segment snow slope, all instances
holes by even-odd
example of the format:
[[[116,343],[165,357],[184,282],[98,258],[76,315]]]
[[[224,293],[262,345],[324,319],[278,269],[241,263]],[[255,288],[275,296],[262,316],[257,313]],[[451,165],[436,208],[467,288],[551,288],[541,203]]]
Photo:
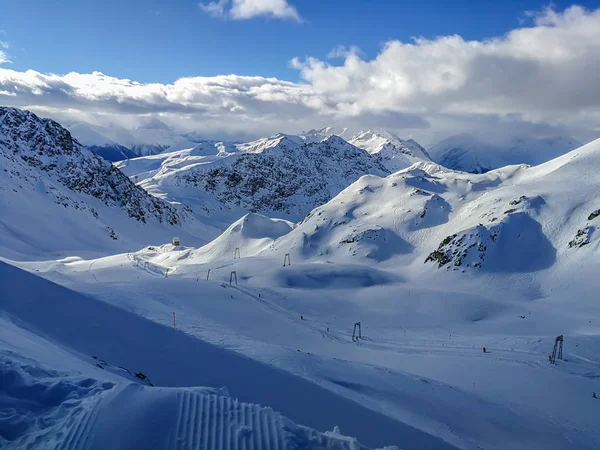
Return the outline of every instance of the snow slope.
[[[134,322],[138,316],[172,327],[172,313],[176,312],[177,328],[193,340],[173,343],[185,354],[169,349],[155,351],[169,357],[168,364],[179,376],[211,378],[212,366],[189,371],[187,354],[202,354],[194,339],[212,343],[218,348],[244,355],[305,379],[394,420],[391,428],[403,431],[401,438],[373,441],[388,428],[367,418],[368,429],[351,428],[358,438],[369,445],[397,444],[404,448],[487,448],[594,449],[600,441],[600,431],[594,412],[597,404],[590,394],[598,389],[599,328],[593,319],[600,311],[593,294],[599,286],[589,283],[569,287],[568,298],[557,280],[542,297],[532,289],[525,289],[510,274],[476,277],[473,271],[464,274],[434,269],[417,274],[393,266],[366,264],[368,258],[351,262],[320,262],[293,256],[290,267],[282,267],[282,259],[264,256],[249,258],[242,243],[240,260],[231,255],[204,262],[201,248],[197,258],[193,249],[168,246],[94,260],[71,259],[53,262],[20,263],[26,269],[80,290],[129,313],[128,318],[105,317],[99,301],[91,315],[111,330],[140,329]],[[251,395],[268,396],[269,400],[240,398],[244,401],[270,404],[292,419],[319,429],[329,429],[335,424],[319,425],[314,420],[316,411],[322,411],[344,430],[349,416],[354,417],[355,412],[310,407],[300,419],[308,395],[303,384],[290,389],[304,400],[293,401],[285,394],[274,400],[256,385],[250,371],[242,368],[243,380],[236,381],[216,374],[216,382],[201,381],[203,385],[226,386],[232,395],[249,388]],[[141,359],[143,350],[125,347],[118,358],[104,349],[100,352],[106,360],[128,368],[140,367],[156,384],[163,366]],[[546,359],[557,333],[566,335],[566,360],[553,367]],[[352,323],[361,320],[363,340],[352,342]],[[576,283],[589,278],[598,267],[582,267]],[[440,437],[445,443],[422,444],[422,433]],[[239,283],[228,284],[231,271],[235,269]],[[218,369],[230,364],[211,356]],[[280,386],[270,375],[265,376],[268,386]],[[101,337],[108,333],[93,327],[89,332]],[[67,328],[63,332],[71,336],[82,332]],[[16,302],[25,312],[38,310]],[[9,304],[11,315],[24,315]],[[254,231],[267,228],[261,221]],[[97,323],[83,317],[79,323]],[[154,333],[145,329],[140,335],[150,336]],[[80,299],[76,303],[90,306]]]
[[[363,448],[356,440],[343,437],[336,431],[323,434],[297,425],[273,410],[247,402],[252,399],[269,400],[311,423],[322,426],[336,420],[353,432],[367,435],[370,427],[377,428],[378,436],[369,435],[370,441],[412,439],[414,443],[451,449],[436,439],[410,429],[302,379],[249,359],[204,343],[177,330],[153,322],[64,288],[0,262],[0,278],[3,288],[0,338],[3,344],[0,354],[0,378],[3,382],[0,422],[0,442],[13,448],[27,448],[31,445],[65,449],[94,448],[246,448],[316,448],[352,449]],[[128,372],[130,366],[134,374],[140,367],[152,380],[153,386],[136,384],[121,375]],[[214,384],[215,389],[192,387],[202,383]],[[41,289],[47,294],[43,302],[37,294]],[[15,289],[7,288],[9,278]]]
[[[481,173],[509,165],[520,164],[537,165],[551,160],[578,147],[582,144],[569,137],[564,136],[541,138],[519,137],[510,139],[506,142],[499,144],[494,144],[468,134],[462,134],[447,138],[429,149],[432,159],[442,165],[449,168],[474,173]]]
[[[235,222],[216,239],[200,249],[193,251],[190,255],[196,262],[208,262],[221,259],[227,259],[236,255],[237,248],[241,258],[241,249],[243,248],[245,254],[256,254],[265,249],[278,238],[290,232],[295,225],[285,220],[277,219],[271,219],[257,214],[249,213],[244,216]]]

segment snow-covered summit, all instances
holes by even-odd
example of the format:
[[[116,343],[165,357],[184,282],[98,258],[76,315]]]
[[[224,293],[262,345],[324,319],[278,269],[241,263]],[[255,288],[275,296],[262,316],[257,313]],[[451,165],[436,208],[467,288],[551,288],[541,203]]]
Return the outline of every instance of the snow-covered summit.
[[[426,150],[413,140],[402,140],[397,135],[382,129],[362,131],[351,138],[348,142],[378,157],[385,166],[392,172],[403,169],[419,161],[430,161],[431,159]]]
[[[342,136],[346,133],[347,129],[345,128],[337,128],[328,126],[318,129],[313,129],[306,131],[301,132],[298,136],[305,142],[318,142],[324,140],[333,135]]]

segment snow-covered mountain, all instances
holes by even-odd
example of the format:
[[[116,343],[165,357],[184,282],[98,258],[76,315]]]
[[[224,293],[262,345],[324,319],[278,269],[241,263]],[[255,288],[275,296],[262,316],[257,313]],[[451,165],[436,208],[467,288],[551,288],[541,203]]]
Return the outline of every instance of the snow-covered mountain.
[[[25,252],[36,247],[50,250],[78,247],[85,241],[90,249],[104,248],[120,241],[121,245],[132,245],[125,242],[137,235],[155,239],[162,235],[162,242],[168,241],[170,234],[186,233],[181,227],[188,223],[184,228],[197,223],[186,208],[176,208],[164,201],[152,196],[135,184],[117,168],[80,145],[67,130],[52,120],[39,118],[33,113],[13,108],[0,107],[0,167],[4,175],[0,179],[0,207],[3,212],[0,221],[2,248],[14,246]]]
[[[101,127],[81,122],[70,124],[68,128],[80,143],[109,161],[115,162],[140,156],[149,156],[191,148],[212,141],[194,133],[178,133],[159,120],[151,120],[132,130],[127,130],[120,127]],[[346,128],[325,127],[318,129],[313,129],[296,134],[279,134],[299,144],[319,143],[332,137],[347,139],[350,144],[362,149],[373,155],[391,172],[405,168],[418,161],[427,161],[432,160],[425,149],[412,139],[403,140],[394,134],[382,129],[363,131],[348,139]],[[260,148],[266,142],[270,142],[273,137],[267,137],[250,142],[232,141],[223,144],[228,147],[241,147],[253,152],[252,147]]]
[[[419,271],[427,271],[429,266],[462,271],[469,270],[519,274],[552,270],[555,277],[557,264],[564,276],[585,260],[600,267],[600,203],[598,196],[600,157],[600,139],[534,168],[526,165],[511,166],[481,174],[472,174],[450,170],[434,163],[421,162],[384,178],[373,175],[363,176],[327,203],[314,209],[297,227],[274,241],[269,247],[256,250],[255,255],[275,254],[281,260],[286,252],[296,259],[313,259],[345,262],[349,259],[371,264],[392,261],[394,265],[420,267]],[[563,278],[547,281],[553,285]]]
[[[469,134],[462,134],[447,138],[429,149],[432,159],[443,166],[453,169],[474,173],[483,173],[487,171],[509,165],[520,164],[538,165],[557,157],[580,146],[579,142],[572,138],[563,136],[542,138],[521,137],[513,138],[502,144],[493,144]]]
[[[331,135],[323,140],[306,139],[299,136],[278,134],[274,136],[247,143],[238,144],[213,141],[205,141],[188,150],[162,153],[154,156],[119,162],[117,166],[130,177],[137,177],[138,182],[150,192],[188,205],[198,213],[214,218],[222,218],[224,223],[229,223],[247,212],[263,214],[297,221],[315,207],[326,202],[362,175],[370,173],[383,176],[391,173],[379,159],[345,141],[336,135]]]
[[[349,143],[358,147],[377,157],[384,166],[392,173],[410,166],[416,162],[425,161],[430,161],[431,158],[427,151],[414,140],[403,140],[394,134],[381,129],[362,131],[349,139]]]

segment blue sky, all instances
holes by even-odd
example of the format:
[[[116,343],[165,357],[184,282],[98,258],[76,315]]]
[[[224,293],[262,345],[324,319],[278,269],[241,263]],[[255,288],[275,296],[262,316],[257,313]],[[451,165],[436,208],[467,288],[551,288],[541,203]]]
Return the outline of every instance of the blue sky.
[[[558,0],[549,5],[536,0],[425,0],[415,1],[383,0],[117,0],[2,0],[0,12],[0,104],[26,108],[66,123],[83,121],[102,127],[134,128],[157,119],[175,129],[202,133],[211,138],[255,138],[279,132],[292,133],[325,126],[346,127],[356,131],[379,126],[427,145],[459,132],[488,137],[548,137],[568,135],[585,142],[600,136],[600,91],[597,87],[597,75],[600,71],[600,0],[579,0],[576,5]],[[338,47],[361,49],[330,55]]]
[[[458,33],[465,39],[480,39],[500,35],[520,25],[525,11],[541,9],[546,3],[533,0],[428,0],[410,1],[376,0],[296,0],[294,4],[303,22],[260,17],[247,20],[216,19],[202,11],[196,1],[178,0],[59,0],[3,0],[0,28],[5,31],[3,40],[10,42],[11,69],[23,71],[28,69],[56,73],[101,71],[112,76],[146,82],[171,82],[183,76],[212,76],[221,74],[258,75],[296,81],[299,76],[298,71],[290,68],[288,63],[294,57],[312,56],[324,59],[333,48],[339,45],[360,46],[367,58],[375,57],[385,41],[396,39],[405,41],[414,36],[433,37]],[[582,1],[577,4],[591,8],[599,7],[600,1]],[[570,2],[554,1],[557,10],[569,6]]]

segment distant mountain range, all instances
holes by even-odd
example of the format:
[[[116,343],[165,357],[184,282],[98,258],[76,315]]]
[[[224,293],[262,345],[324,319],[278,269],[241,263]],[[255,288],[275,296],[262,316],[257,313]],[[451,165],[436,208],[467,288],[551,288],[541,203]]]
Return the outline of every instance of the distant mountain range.
[[[372,139],[354,141],[364,148],[353,145],[327,129],[315,130],[299,135],[280,134],[246,143],[230,143],[215,141],[205,141],[198,143],[191,149],[164,152],[157,155],[122,161],[115,165],[150,192],[167,199],[188,205],[200,214],[222,218],[223,223],[230,223],[246,212],[259,213],[296,221],[301,219],[313,208],[329,200],[362,176],[370,174],[384,176],[426,158],[426,152],[415,143],[411,149],[395,136],[368,132]]]
[[[201,140],[193,134],[178,133],[159,120],[151,120],[132,130],[116,126],[112,127],[102,127],[82,122],[70,123],[67,127],[75,139],[83,145],[109,161],[113,162],[140,156],[145,156],[157,154],[167,150],[178,150],[191,147]]]
[[[483,173],[493,169],[516,164],[538,165],[561,155],[582,145],[582,143],[568,136],[536,137],[529,136],[508,138],[502,143],[491,143],[487,139],[467,134],[456,135],[445,139],[427,150],[412,139],[404,140],[394,134],[382,129],[362,131],[354,135],[348,135],[348,129],[324,128],[311,130],[294,135],[286,135],[289,139],[305,144],[319,142],[330,136],[337,136],[377,157],[390,173],[400,170],[420,161],[434,161],[447,168],[473,173]],[[71,124],[67,127],[81,144],[110,162],[115,162],[142,156],[149,156],[167,152],[189,149],[211,141],[195,133],[178,133],[159,120],[153,119],[132,130],[127,130],[118,126],[110,127],[101,127],[81,122]],[[235,142],[222,143],[227,147],[235,146],[254,145],[253,143]]]
[[[432,159],[443,166],[453,169],[473,173],[483,173],[493,169],[516,164],[538,165],[550,160],[581,146],[583,144],[568,136],[545,137],[541,138],[529,137],[512,138],[501,144],[490,143],[484,140],[468,134],[461,134],[447,138],[429,149]]]

